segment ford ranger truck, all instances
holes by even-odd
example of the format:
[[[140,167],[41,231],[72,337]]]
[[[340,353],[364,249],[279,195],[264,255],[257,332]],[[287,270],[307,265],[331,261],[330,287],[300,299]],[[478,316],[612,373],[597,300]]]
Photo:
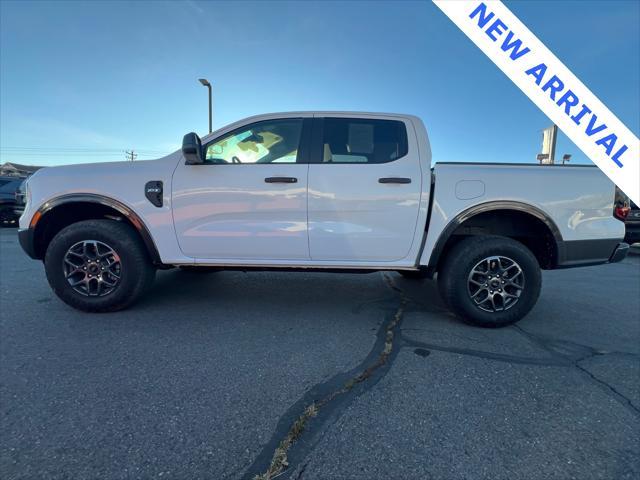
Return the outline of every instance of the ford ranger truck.
[[[536,303],[541,287],[541,270],[619,262],[630,248],[622,240],[625,234],[624,223],[613,216],[615,187],[598,168],[587,166],[547,166],[519,164],[436,163],[434,167],[427,132],[420,118],[408,115],[336,112],[297,112],[261,115],[238,121],[200,139],[194,132],[184,136],[182,149],[158,160],[71,165],[42,169],[27,180],[25,210],[20,219],[19,240],[27,255],[43,261],[48,282],[59,297],[74,308],[91,312],[115,311],[129,306],[151,285],[157,268],[262,269],[357,272],[396,271],[406,276],[437,278],[443,301],[456,315],[477,326],[498,327],[513,323],[527,314]]]

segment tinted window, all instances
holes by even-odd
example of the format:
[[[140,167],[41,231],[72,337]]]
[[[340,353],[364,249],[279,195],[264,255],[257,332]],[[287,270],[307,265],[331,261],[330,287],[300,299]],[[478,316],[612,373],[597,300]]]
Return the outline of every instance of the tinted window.
[[[302,119],[284,119],[259,122],[245,126],[207,145],[205,159],[205,163],[216,164],[253,164],[276,163],[296,163],[302,128]]]
[[[14,179],[10,179],[4,178],[5,179],[0,179],[0,190],[4,193],[8,193],[6,192],[13,194],[16,189],[21,181],[22,180],[18,178]]]
[[[323,162],[328,163],[385,163],[393,161],[407,154],[408,148],[406,131],[404,123],[399,121],[384,120],[337,118],[326,118],[324,122],[323,141]]]

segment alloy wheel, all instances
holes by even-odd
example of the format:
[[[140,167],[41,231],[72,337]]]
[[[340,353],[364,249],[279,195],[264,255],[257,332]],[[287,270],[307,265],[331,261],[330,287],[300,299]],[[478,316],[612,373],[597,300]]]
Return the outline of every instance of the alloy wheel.
[[[67,281],[74,291],[85,296],[92,296],[102,297],[114,291],[120,282],[122,273],[122,264],[119,256],[113,248],[103,242],[95,240],[85,240],[72,245],[67,251],[63,259],[63,271]]]
[[[525,282],[524,273],[521,267],[513,259],[502,256],[492,256],[483,259],[474,266],[468,276],[468,293],[471,299],[478,308],[484,311],[492,313],[510,309],[517,303],[523,293]]]

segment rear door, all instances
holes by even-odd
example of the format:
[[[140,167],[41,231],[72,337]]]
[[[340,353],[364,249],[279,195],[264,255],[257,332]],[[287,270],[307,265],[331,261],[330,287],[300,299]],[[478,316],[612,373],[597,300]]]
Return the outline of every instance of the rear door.
[[[280,118],[254,122],[238,128],[215,139],[204,146],[205,165],[178,165],[172,181],[172,206],[177,239],[183,254],[200,259],[238,263],[261,260],[309,260],[307,228],[307,181],[308,167],[305,151],[311,131],[311,118]]]
[[[396,262],[408,256],[413,242],[420,208],[422,177],[417,144],[410,121],[396,117],[375,117],[331,116],[333,117],[315,117],[309,171],[308,202],[309,245],[311,260],[357,262]]]

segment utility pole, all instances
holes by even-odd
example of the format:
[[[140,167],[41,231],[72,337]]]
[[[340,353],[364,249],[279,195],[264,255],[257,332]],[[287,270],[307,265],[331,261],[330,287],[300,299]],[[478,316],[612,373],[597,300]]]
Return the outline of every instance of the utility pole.
[[[131,151],[125,151],[125,156],[129,161],[133,161],[137,158],[138,154],[135,153],[134,150],[129,150]]]

